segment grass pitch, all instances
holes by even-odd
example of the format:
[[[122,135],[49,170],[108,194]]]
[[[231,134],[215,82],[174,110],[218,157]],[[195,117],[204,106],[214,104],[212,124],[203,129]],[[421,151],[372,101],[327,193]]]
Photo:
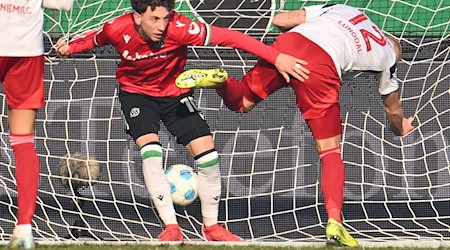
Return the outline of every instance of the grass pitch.
[[[337,249],[350,249],[348,248],[342,248],[319,246],[313,246],[309,247],[303,246],[287,246],[279,247],[275,245],[271,246],[245,245],[212,245],[204,244],[200,245],[192,244],[165,244],[157,245],[135,244],[114,245],[98,244],[82,244],[66,245],[37,245],[36,250],[78,250],[295,250],[307,250],[330,249],[330,250]],[[426,250],[430,249],[445,250],[450,250],[450,247],[440,247],[436,248],[424,247],[362,247],[358,248],[351,248],[354,249],[387,250]],[[8,249],[7,246],[0,246],[0,249]]]

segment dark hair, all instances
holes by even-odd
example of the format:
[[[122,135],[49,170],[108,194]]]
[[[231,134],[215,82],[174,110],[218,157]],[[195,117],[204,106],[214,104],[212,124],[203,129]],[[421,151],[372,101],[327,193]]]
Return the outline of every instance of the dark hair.
[[[149,6],[153,12],[158,6],[165,7],[168,11],[172,11],[174,9],[175,1],[176,0],[131,0],[131,3],[132,7],[137,13],[142,14],[146,11]]]

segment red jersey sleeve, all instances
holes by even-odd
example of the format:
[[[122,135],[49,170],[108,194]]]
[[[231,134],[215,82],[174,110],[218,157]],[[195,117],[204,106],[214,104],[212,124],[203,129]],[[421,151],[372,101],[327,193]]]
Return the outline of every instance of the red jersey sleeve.
[[[105,23],[101,28],[89,31],[75,38],[69,43],[70,47],[70,54],[74,54],[95,48],[101,46],[106,45],[110,43],[109,38],[109,33],[110,27],[113,21],[108,21],[110,22]]]
[[[278,50],[261,42],[250,36],[242,33],[238,31],[231,30],[226,28],[222,28],[214,26],[211,26],[211,39],[210,43],[212,44],[225,46],[243,50],[262,58],[267,61],[273,64],[275,63],[276,59],[280,53]]]
[[[209,39],[211,31],[210,32],[210,27],[208,24],[191,20],[185,16],[181,14],[174,12],[172,17],[172,21],[170,22],[169,26],[170,37],[182,45],[209,45]]]
[[[200,22],[193,21],[183,15],[178,14],[174,12],[173,17],[169,31],[171,32],[171,37],[180,44],[187,45],[203,45],[205,46],[211,44],[234,48],[243,50],[262,58],[273,64],[274,64],[280,52],[274,48],[267,45],[253,38],[238,31],[234,31],[229,29],[213,26]]]

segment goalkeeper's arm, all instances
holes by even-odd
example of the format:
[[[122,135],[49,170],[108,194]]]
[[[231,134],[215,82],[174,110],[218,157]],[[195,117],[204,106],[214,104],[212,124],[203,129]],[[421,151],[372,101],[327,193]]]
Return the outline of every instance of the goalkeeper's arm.
[[[82,34],[76,37],[69,43],[67,43],[66,39],[62,38],[59,39],[56,44],[57,49],[57,53],[62,56],[68,56],[102,46],[110,43],[108,33],[107,31],[110,25],[107,22],[104,26],[98,29],[92,30]]]

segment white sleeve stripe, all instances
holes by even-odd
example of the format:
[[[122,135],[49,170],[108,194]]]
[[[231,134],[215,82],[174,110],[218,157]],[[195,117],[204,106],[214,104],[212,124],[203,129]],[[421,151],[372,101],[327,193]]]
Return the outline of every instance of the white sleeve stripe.
[[[103,31],[103,28],[99,30],[94,36],[94,44],[99,47],[100,46],[97,40],[97,35]]]
[[[210,44],[211,34],[211,28],[209,24],[205,23],[206,33],[205,40],[203,45],[206,46]]]

